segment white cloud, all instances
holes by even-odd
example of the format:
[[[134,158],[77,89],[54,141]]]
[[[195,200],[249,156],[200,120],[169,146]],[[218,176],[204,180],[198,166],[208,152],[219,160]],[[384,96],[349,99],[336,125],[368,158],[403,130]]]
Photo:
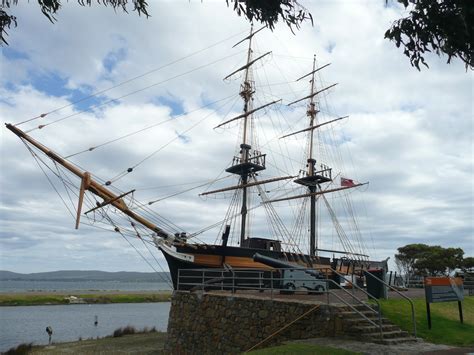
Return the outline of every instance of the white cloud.
[[[102,94],[103,102],[151,86],[93,112],[86,112],[32,133],[34,137],[66,156],[170,118],[173,111],[189,111],[218,100],[229,98],[206,108],[111,144],[71,158],[76,163],[107,181],[169,142],[168,146],[113,185],[127,191],[136,188],[135,197],[145,202],[175,193],[193,185],[171,186],[214,179],[228,165],[237,149],[238,127],[213,130],[216,125],[241,111],[242,105],[237,96],[240,77],[222,83],[221,79],[244,63],[246,43],[231,50],[232,45],[249,32],[245,20],[236,16],[223,2],[151,2],[150,19],[115,12],[100,6],[81,8],[73,2],[65,5],[54,26],[43,17],[35,4],[23,4],[14,10],[20,26],[10,31],[10,47],[2,53],[0,91],[0,114],[3,122],[18,122],[64,106],[88,93],[102,90],[186,56],[226,38],[234,37],[181,61]],[[367,192],[351,192],[357,212],[361,212],[360,226],[371,252],[379,259],[394,255],[397,247],[413,242],[461,247],[469,254],[473,255],[473,177],[472,76],[458,60],[447,66],[443,57],[429,56],[430,69],[419,72],[410,66],[400,49],[382,38],[385,30],[400,13],[400,9],[383,7],[383,2],[360,1],[307,4],[315,19],[315,28],[306,24],[294,36],[283,23],[273,32],[263,30],[256,38],[256,54],[274,51],[263,62],[255,76],[261,98],[255,106],[282,96],[285,103],[307,94],[307,81],[292,82],[310,70],[315,51],[319,64],[332,63],[320,76],[325,84],[340,83],[323,101],[322,116],[328,118],[350,114],[350,118],[322,130],[330,136],[326,144],[336,144],[343,151],[339,157],[325,144],[317,149],[323,161],[341,169],[347,176],[371,183]],[[59,269],[150,270],[147,266],[119,235],[83,226],[75,232],[74,222],[21,142],[4,128],[1,134],[1,181],[2,269],[27,272]],[[264,110],[272,116],[257,115],[257,128],[266,132],[259,140],[268,156],[269,169],[261,177],[293,174],[304,167],[301,139],[288,139],[286,149],[278,136],[302,128],[305,121],[304,104],[294,109]],[[228,205],[222,196],[197,197],[202,188],[153,204],[153,209],[185,230],[194,232],[223,219]],[[292,228],[299,201],[275,205],[288,229]],[[339,242],[327,223],[322,221],[322,246],[335,247]],[[43,118],[41,122],[50,122],[78,112],[78,107],[70,106]],[[257,235],[268,235],[267,223],[260,221],[254,230]],[[218,233],[217,229],[198,237],[212,243]],[[227,179],[213,185],[210,189],[233,185],[235,181]],[[278,195],[277,187],[288,188],[289,184],[279,183],[265,188]],[[331,198],[337,212],[342,212],[343,202]],[[276,170],[286,154],[292,158]],[[154,186],[169,186],[162,189],[143,189]],[[38,121],[21,127],[34,128]],[[341,214],[341,222],[347,221],[347,215]],[[341,157],[350,164],[338,162]]]

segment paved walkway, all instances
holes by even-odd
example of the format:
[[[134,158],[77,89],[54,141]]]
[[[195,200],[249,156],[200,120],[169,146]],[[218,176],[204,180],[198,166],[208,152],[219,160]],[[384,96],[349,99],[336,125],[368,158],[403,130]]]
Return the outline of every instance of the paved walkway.
[[[238,296],[252,295],[252,297],[265,298],[271,298],[281,300],[285,300],[306,301],[314,303],[328,303],[339,303],[346,302],[350,304],[357,304],[360,302],[356,300],[356,298],[363,301],[368,300],[368,296],[364,293],[356,289],[331,289],[329,295],[325,293],[310,293],[306,290],[301,289],[293,293],[277,290],[272,291],[268,290],[261,292],[254,290],[238,290],[234,293]],[[424,289],[409,289],[400,292],[411,299],[424,299],[425,297]],[[388,299],[402,299],[401,295],[392,291],[388,291]],[[231,291],[207,290],[208,293],[231,295]],[[465,295],[468,295],[467,291],[465,289]]]
[[[392,345],[386,345],[362,342],[351,340],[336,338],[316,338],[312,339],[308,339],[295,341],[291,343],[298,343],[320,345],[343,349],[369,355],[392,355],[429,354],[438,355],[447,354],[451,355],[458,354],[474,354],[474,348],[454,348],[451,346],[428,343],[421,340],[411,343]]]

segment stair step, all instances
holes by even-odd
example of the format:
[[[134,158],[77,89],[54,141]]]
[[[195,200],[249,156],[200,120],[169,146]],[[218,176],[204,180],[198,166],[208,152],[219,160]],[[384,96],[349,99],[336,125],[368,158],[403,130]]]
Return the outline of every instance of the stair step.
[[[373,327],[373,324],[368,321],[364,318],[359,315],[357,318],[345,318],[344,321],[345,322],[352,324],[357,324],[354,326],[367,326],[372,325]],[[370,320],[378,325],[379,324],[379,318],[377,317],[366,317]],[[382,317],[380,320],[383,324],[392,324],[389,320],[389,319]]]
[[[395,330],[397,331],[385,331],[381,334],[383,334],[383,339],[393,339],[409,337],[409,333],[399,330]],[[359,335],[358,335],[361,339],[372,340],[380,340],[380,331],[376,332],[370,333],[359,333]]]
[[[354,305],[353,308],[347,307],[348,308],[344,308],[339,312],[355,312],[354,309],[355,309],[360,312],[374,312],[371,310],[378,311],[378,306],[376,305],[370,305],[366,306],[360,305]]]
[[[373,342],[386,345],[395,345],[405,343],[417,342],[417,339],[413,337],[402,337],[400,338],[380,339],[374,339]]]
[[[365,316],[377,316],[378,318],[378,313],[368,310],[362,310],[358,312],[352,311],[347,311],[339,312],[339,314],[345,318],[360,318],[362,313]]]
[[[353,330],[353,332],[357,332],[362,334],[380,332],[380,328],[378,326],[368,325],[361,325],[363,326],[358,325],[360,326],[355,326],[350,330]],[[392,324],[382,324],[382,331],[396,331],[401,329],[397,326]]]

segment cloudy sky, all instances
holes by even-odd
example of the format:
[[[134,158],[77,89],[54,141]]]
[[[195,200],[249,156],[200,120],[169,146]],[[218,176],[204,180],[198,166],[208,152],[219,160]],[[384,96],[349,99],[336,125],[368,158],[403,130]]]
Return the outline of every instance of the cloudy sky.
[[[176,229],[194,233],[225,218],[228,194],[199,198],[198,193],[237,183],[223,173],[237,151],[238,123],[215,131],[214,127],[242,110],[238,95],[241,76],[222,79],[245,63],[245,44],[231,47],[248,34],[249,26],[221,1],[182,1],[150,1],[149,19],[99,6],[84,9],[72,1],[64,5],[55,24],[48,22],[35,3],[25,3],[11,10],[20,24],[8,33],[9,46],[1,48],[0,73],[0,117],[3,123],[17,123],[50,112],[46,117],[18,126],[65,157],[148,127],[139,133],[71,158],[76,164],[108,181],[134,165],[134,172],[113,181],[113,186],[127,192],[136,188],[135,198],[148,203],[218,178],[219,182],[152,204],[153,211],[176,224]],[[317,54],[318,65],[331,64],[320,77],[324,85],[340,84],[321,98],[321,120],[347,115],[351,116],[324,131],[331,139],[322,140],[317,151],[321,161],[341,170],[345,176],[370,184],[341,197],[352,198],[366,248],[373,259],[393,258],[396,248],[413,242],[463,248],[468,255],[474,255],[473,206],[473,76],[458,59],[446,65],[446,57],[426,56],[431,69],[415,70],[400,50],[382,37],[392,21],[404,15],[403,9],[384,6],[385,0],[304,1],[314,20],[314,28],[308,23],[294,34],[283,24],[274,31],[264,30],[256,36],[255,55],[273,52],[255,66],[254,77],[259,94],[256,105],[282,98],[284,104],[308,94],[308,82],[294,80],[311,70],[313,54]],[[21,272],[36,272],[63,269],[97,269],[109,271],[153,271],[137,252],[136,247],[159,271],[156,261],[167,268],[160,253],[149,254],[140,243],[131,245],[116,233],[83,225],[75,231],[74,220],[21,140],[2,127],[0,170],[0,269]],[[279,104],[256,116],[260,147],[268,156],[268,169],[261,178],[295,174],[302,168],[304,139],[289,139],[285,148],[278,136],[305,127],[304,103],[292,109]],[[274,206],[290,231],[293,227],[298,201]],[[320,247],[337,247],[337,239],[322,220]],[[293,192],[283,183],[264,187],[276,196]],[[254,234],[265,237],[265,224],[256,213]],[[200,235],[200,241],[213,242],[219,232],[218,227]],[[36,126],[54,122],[39,131]],[[100,94],[78,102],[96,92]],[[333,149],[343,153],[324,153]]]

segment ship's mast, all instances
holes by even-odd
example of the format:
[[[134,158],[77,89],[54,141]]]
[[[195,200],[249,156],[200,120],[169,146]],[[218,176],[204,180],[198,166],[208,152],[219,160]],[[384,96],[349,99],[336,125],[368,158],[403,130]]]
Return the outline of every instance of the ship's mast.
[[[252,40],[254,35],[265,27],[254,32],[252,27],[249,35],[243,40],[237,43],[236,45],[248,39],[249,41],[246,64],[228,75],[225,80],[236,73],[244,70],[244,76],[240,91],[240,95],[244,101],[243,113],[238,116],[219,124],[216,128],[222,126],[239,119],[243,119],[242,126],[242,139],[239,156],[233,158],[232,166],[226,169],[227,172],[240,176],[239,186],[208,192],[206,194],[225,191],[237,188],[242,190],[241,212],[240,235],[240,245],[242,246],[246,239],[247,228],[248,198],[248,187],[273,181],[291,178],[287,177],[272,179],[266,181],[256,182],[249,182],[249,177],[255,177],[255,173],[265,169],[265,159],[266,155],[252,149],[250,133],[251,133],[251,126],[250,122],[253,117],[253,113],[282,100],[278,100],[268,103],[257,108],[253,108],[253,96],[255,92],[254,84],[251,78],[251,66],[256,62],[272,52],[268,52],[252,60]]]
[[[317,231],[316,224],[317,224],[316,217],[316,196],[311,194],[310,199],[310,254],[311,256],[315,255],[317,246]],[[314,76],[315,78],[316,55],[313,59],[313,64],[311,82],[311,96],[307,111],[307,115],[310,119],[310,128],[313,128],[315,121],[317,112],[316,107],[314,100],[315,83]],[[316,161],[313,157],[313,149],[314,129],[310,129],[310,139],[308,159],[308,176],[313,176],[315,171],[315,167]],[[316,186],[308,186],[310,193],[316,192]]]
[[[309,100],[306,113],[309,118],[309,127],[304,131],[309,131],[309,142],[306,177],[295,180],[296,183],[306,186],[309,190],[310,204],[310,236],[309,234],[310,247],[309,254],[315,257],[318,246],[317,243],[317,221],[316,204],[318,196],[316,193],[321,183],[331,181],[331,169],[321,164],[320,167],[321,168],[318,172],[316,165],[317,162],[314,156],[314,132],[316,127],[318,127],[316,118],[318,111],[316,107],[315,97],[318,93],[315,86],[316,60],[316,56],[313,57],[313,67],[311,72],[310,89],[310,94],[305,98],[309,98]]]
[[[361,184],[353,184],[353,186],[328,189],[323,190],[320,185],[332,181],[332,169],[324,164],[317,165],[317,161],[314,155],[314,131],[321,127],[336,121],[346,118],[347,116],[341,117],[318,124],[317,119],[317,115],[319,111],[317,108],[315,99],[317,95],[335,86],[336,84],[331,85],[322,89],[316,90],[315,79],[315,73],[331,64],[316,68],[316,57],[314,55],[312,71],[298,79],[298,81],[309,76],[311,77],[310,82],[311,86],[309,95],[292,102],[287,106],[309,99],[306,113],[309,118],[309,127],[283,136],[282,138],[305,132],[309,132],[309,142],[307,162],[307,170],[303,172],[303,176],[293,181],[296,183],[307,187],[309,193],[301,195],[266,201],[267,203],[310,197],[310,233],[309,237],[310,247],[309,254],[314,257],[318,248],[317,221],[316,204],[318,197],[324,194],[358,186]]]
[[[249,64],[251,60],[252,52],[252,41],[253,27],[252,25],[250,32],[249,44],[247,56],[247,66],[245,70],[245,74],[244,81],[241,87],[240,95],[244,101],[244,108],[243,135],[242,144],[240,145],[241,153],[241,162],[245,164],[249,162],[249,155],[251,147],[247,142],[247,130],[249,117],[248,113],[249,109],[253,102],[253,89],[250,81],[249,80],[249,72],[250,68]],[[243,185],[242,192],[241,221],[240,246],[242,245],[245,239],[247,212],[247,189],[246,185],[248,181],[249,173],[242,171],[241,178],[241,184]]]

